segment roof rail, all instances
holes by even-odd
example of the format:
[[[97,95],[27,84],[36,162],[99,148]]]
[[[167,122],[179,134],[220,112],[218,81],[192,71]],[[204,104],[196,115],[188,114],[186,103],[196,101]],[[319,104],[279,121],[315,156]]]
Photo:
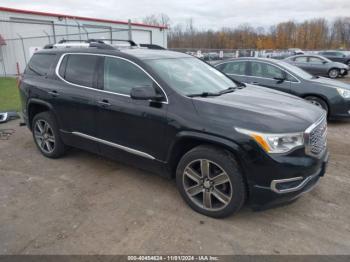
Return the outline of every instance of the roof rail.
[[[63,48],[85,47],[84,48],[92,47],[100,49],[104,49],[115,50],[116,48],[110,45],[105,43],[101,40],[96,39],[80,40],[70,40],[62,39],[64,40],[60,40],[57,44],[49,44],[44,46],[44,49]]]
[[[64,39],[60,40],[57,44],[48,44],[44,46],[44,49],[63,48],[69,48],[80,47],[87,48],[91,47],[100,49],[104,49],[115,50],[119,48],[112,42],[126,42],[130,44],[130,47],[140,47],[144,48],[161,50],[165,50],[165,48],[158,45],[152,44],[143,44],[137,45],[134,41],[130,40],[119,39],[115,39],[109,38],[111,39],[98,39],[76,40],[68,40]],[[109,41],[111,43],[106,43],[105,41]]]
[[[105,43],[105,41],[113,42],[114,41],[121,42],[125,42],[129,43],[131,47],[137,47],[138,45],[132,40],[119,39],[109,38],[105,39],[106,38],[102,39],[89,39],[85,41],[101,42]]]
[[[167,49],[163,47],[158,45],[152,44],[139,44],[141,48],[142,47],[150,49],[161,50],[165,50]]]

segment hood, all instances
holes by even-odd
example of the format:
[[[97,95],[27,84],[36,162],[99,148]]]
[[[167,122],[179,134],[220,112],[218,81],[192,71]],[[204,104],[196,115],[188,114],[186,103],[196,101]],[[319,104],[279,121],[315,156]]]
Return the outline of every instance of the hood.
[[[337,67],[337,68],[349,70],[349,66],[346,65],[346,64],[338,62],[332,62],[331,65],[331,67]]]
[[[322,86],[337,88],[341,88],[345,89],[350,90],[350,84],[346,83],[340,81],[327,78],[324,77],[321,77],[317,78],[309,79],[308,81],[319,84],[324,85]]]
[[[193,98],[194,105],[199,115],[203,118],[209,121],[218,123],[223,121],[227,124],[236,127],[243,128],[268,133],[288,133],[305,131],[311,125],[321,118],[325,111],[297,97],[288,94],[265,88],[247,85],[247,87],[228,94],[224,94],[220,96],[202,98],[202,97]]]

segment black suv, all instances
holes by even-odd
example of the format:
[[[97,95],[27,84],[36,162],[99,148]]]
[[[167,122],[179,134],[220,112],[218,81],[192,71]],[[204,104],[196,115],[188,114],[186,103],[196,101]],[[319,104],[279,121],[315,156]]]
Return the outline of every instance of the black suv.
[[[127,162],[168,177],[176,176],[177,186],[183,198],[195,210],[211,217],[223,217],[239,210],[247,201],[254,209],[291,201],[312,188],[325,172],[328,155],[326,144],[327,123],[325,111],[298,98],[284,93],[235,82],[216,69],[201,60],[185,54],[164,50],[153,50],[134,48],[120,50],[96,45],[88,48],[57,48],[37,52],[31,59],[21,80],[20,87],[24,118],[33,135],[37,147],[45,157],[56,158],[62,156],[69,145]]]
[[[350,66],[350,52],[348,51],[321,51],[323,52],[319,52],[318,54],[323,56],[335,62],[340,62],[345,64],[349,66]]]

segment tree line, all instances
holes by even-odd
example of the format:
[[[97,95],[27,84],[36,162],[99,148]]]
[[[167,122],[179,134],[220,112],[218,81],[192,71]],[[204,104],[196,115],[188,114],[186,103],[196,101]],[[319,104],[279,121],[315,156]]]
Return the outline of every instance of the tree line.
[[[289,21],[276,24],[271,26],[267,29],[262,27],[254,27],[249,24],[243,24],[236,27],[225,27],[218,30],[198,30],[195,26],[193,20],[189,19],[186,24],[180,24],[172,25],[169,17],[165,14],[146,16],[143,20],[144,23],[155,25],[167,25],[169,29],[168,34],[168,48],[201,48],[224,49],[285,49],[295,47],[307,50],[332,49],[350,49],[350,17],[339,17],[331,21],[322,18],[306,20],[302,22]]]

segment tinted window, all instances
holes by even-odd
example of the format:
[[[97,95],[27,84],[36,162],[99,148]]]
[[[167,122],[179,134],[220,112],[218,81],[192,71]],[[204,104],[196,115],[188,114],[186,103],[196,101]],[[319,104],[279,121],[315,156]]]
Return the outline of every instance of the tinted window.
[[[256,62],[251,62],[251,75],[253,76],[267,78],[272,78],[270,79],[277,78],[283,78],[283,74],[284,75],[282,70],[272,65],[264,63]]]
[[[51,67],[55,60],[56,55],[54,54],[34,54],[29,63],[25,71],[25,74],[38,75],[42,76],[47,75]]]
[[[231,63],[227,63],[220,65],[223,67],[220,70],[227,74],[234,74],[241,75],[245,75],[245,72],[247,63],[245,62],[229,62]]]
[[[61,76],[68,81],[72,83],[88,87],[93,87],[93,80],[98,58],[98,56],[90,55],[83,55],[75,54],[73,55],[68,55],[67,60],[63,60],[59,72]],[[65,71],[64,68],[64,64],[66,64]]]
[[[295,60],[297,62],[307,62],[307,57],[303,56],[301,57],[296,57]]]
[[[104,63],[104,89],[110,91],[115,92],[121,94],[129,95],[132,88],[137,87],[148,86],[152,86],[153,82],[141,69],[129,62],[121,59],[115,58],[106,57]]]

